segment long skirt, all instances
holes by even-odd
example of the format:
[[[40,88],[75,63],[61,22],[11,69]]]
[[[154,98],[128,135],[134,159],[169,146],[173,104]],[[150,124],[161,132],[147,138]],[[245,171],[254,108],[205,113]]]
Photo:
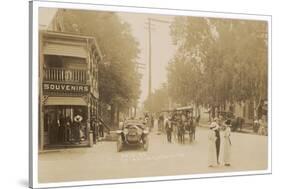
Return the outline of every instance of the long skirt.
[[[225,165],[226,164],[230,164],[231,158],[231,146],[229,138],[225,138],[224,145],[224,153],[223,157]]]
[[[209,166],[213,166],[217,165],[217,157],[216,152],[217,154],[216,149],[216,145],[214,141],[209,141],[209,147],[208,160],[208,164]]]

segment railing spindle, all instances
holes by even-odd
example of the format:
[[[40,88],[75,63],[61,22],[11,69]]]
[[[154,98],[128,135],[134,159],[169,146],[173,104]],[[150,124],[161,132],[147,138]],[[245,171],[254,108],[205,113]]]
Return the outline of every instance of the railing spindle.
[[[45,68],[43,74],[44,72],[43,79],[47,81],[56,81],[65,82],[82,83],[86,83],[87,77],[86,70],[74,69],[70,69],[52,68]]]

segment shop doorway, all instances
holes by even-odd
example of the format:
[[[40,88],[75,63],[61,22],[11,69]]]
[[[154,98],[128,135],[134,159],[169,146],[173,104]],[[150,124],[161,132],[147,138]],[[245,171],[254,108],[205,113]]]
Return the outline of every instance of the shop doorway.
[[[88,140],[87,119],[87,106],[67,106],[55,105],[57,106],[51,105],[53,106],[45,106],[44,111],[44,132],[45,140],[44,142],[45,146],[59,145],[74,144],[79,144],[84,142]]]

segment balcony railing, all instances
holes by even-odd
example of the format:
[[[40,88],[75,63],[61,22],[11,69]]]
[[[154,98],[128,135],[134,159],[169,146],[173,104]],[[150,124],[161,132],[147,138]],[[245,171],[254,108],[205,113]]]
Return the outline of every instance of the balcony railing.
[[[62,82],[79,83],[83,83],[85,84],[87,80],[86,71],[87,70],[77,69],[73,69],[55,68],[45,68],[44,71],[44,80],[47,81]]]

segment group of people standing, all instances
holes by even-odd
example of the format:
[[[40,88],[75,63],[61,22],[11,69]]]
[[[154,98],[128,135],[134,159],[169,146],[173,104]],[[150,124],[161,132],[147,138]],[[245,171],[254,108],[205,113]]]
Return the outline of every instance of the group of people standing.
[[[63,118],[63,116],[59,114],[57,119],[53,119],[49,125],[50,126],[49,131],[50,129],[50,139],[49,137],[50,144],[61,144],[66,143],[79,142],[79,143],[86,138],[85,132],[86,130],[86,126],[83,122],[83,117],[79,114],[75,115],[72,121],[70,117]]]
[[[208,161],[209,167],[212,167],[223,164],[225,166],[230,166],[231,164],[231,145],[232,145],[230,136],[231,134],[231,122],[230,120],[226,120],[224,121],[218,118],[214,118],[210,125],[210,129],[208,137],[209,145],[209,154]]]
[[[49,135],[49,144],[53,145],[68,144],[78,144],[82,143],[87,140],[89,135],[90,130],[92,130],[93,134],[93,142],[96,143],[99,139],[104,137],[104,126],[102,123],[101,119],[93,118],[91,121],[90,125],[87,124],[87,120],[81,111],[77,111],[77,113],[75,113],[73,117],[63,115],[61,112],[57,112],[53,116],[49,115],[45,115],[45,124],[48,129]]]

